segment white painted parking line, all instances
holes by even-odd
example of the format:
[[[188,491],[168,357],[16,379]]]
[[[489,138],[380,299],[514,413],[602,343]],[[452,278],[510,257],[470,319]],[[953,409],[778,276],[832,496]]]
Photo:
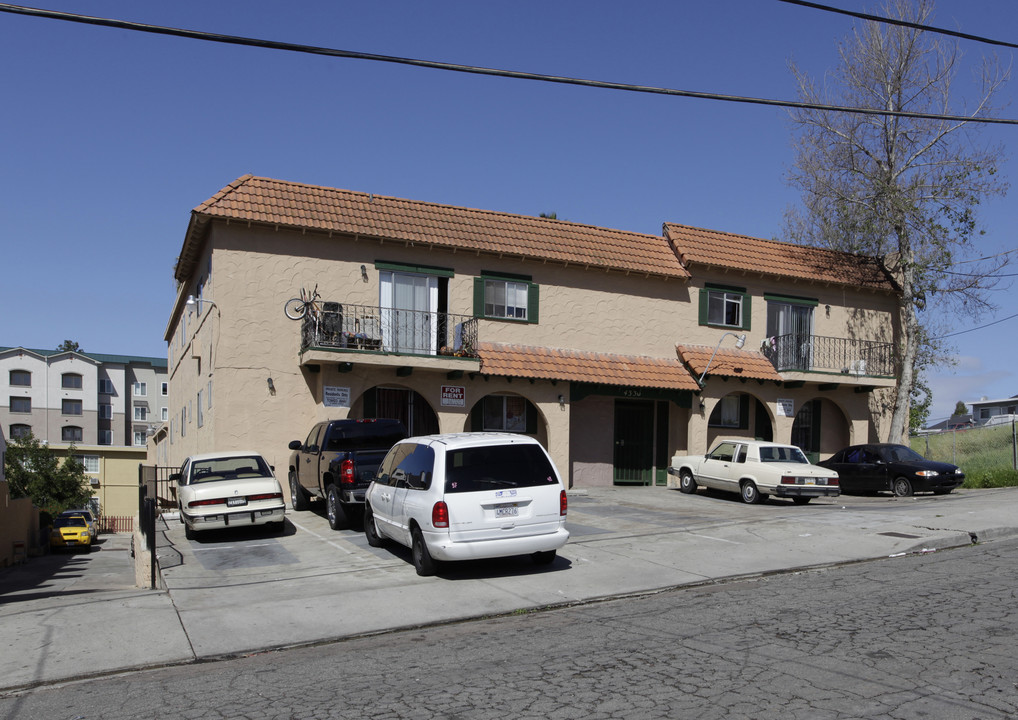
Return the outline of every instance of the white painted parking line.
[[[353,555],[353,551],[333,541],[326,538],[303,526],[295,522],[291,518],[290,522],[297,528],[330,545],[341,550],[349,555]]]
[[[742,544],[742,543],[735,541],[730,540],[696,533],[687,533],[690,535],[695,537],[699,537],[707,539],[726,543],[735,544]]]

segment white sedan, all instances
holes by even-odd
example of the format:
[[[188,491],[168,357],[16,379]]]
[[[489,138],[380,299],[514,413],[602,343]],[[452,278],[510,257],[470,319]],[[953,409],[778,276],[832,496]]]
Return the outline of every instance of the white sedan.
[[[737,438],[718,440],[712,450],[705,455],[674,455],[668,473],[679,477],[679,490],[684,493],[693,493],[698,486],[739,493],[745,503],[761,503],[771,494],[780,497],[788,497],[798,504],[805,504],[815,497],[837,497],[840,493],[839,477],[836,471],[811,464],[797,446]]]
[[[239,451],[233,452],[199,454],[186,459],[179,472],[170,476],[178,483],[178,498],[181,522],[185,525],[186,538],[193,539],[195,531],[254,525],[271,524],[278,530],[283,530],[285,509],[282,490],[271,468],[259,453]]]

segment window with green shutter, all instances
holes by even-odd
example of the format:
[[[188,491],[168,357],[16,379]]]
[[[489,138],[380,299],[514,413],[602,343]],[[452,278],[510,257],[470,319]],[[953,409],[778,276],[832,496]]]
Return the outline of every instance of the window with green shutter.
[[[699,291],[699,321],[700,325],[750,330],[751,312],[751,297],[744,288],[712,284],[708,283]]]
[[[532,282],[530,276],[482,271],[482,275],[474,279],[474,316],[480,318],[507,320],[531,323],[538,323],[539,286]]]

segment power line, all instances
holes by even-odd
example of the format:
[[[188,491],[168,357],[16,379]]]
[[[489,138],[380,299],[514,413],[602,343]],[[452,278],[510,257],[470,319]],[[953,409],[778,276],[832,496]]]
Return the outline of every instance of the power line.
[[[965,33],[944,28],[939,28],[910,21],[837,8],[803,0],[778,0],[786,3],[854,17],[861,19],[906,27],[998,46],[1018,49],[1018,43],[997,40],[977,35]]]
[[[992,326],[1018,317],[1018,313],[1010,316],[999,319],[984,325],[975,327],[960,331],[933,338],[937,340],[943,339],[987,328]]]
[[[499,69],[360,52],[191,30],[60,12],[0,3],[0,11],[4,12],[93,25],[221,43],[336,57],[383,62],[474,74],[652,94],[799,109],[968,123],[1018,125],[1018,119],[933,114],[808,103],[655,87]]]

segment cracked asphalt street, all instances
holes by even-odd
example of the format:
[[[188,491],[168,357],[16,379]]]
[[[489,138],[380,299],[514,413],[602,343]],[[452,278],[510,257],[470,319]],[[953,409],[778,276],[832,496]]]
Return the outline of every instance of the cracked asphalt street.
[[[586,605],[371,636],[312,647],[256,654],[238,659],[129,673],[0,698],[0,716],[8,718],[299,718],[515,718],[553,720],[628,718],[807,718],[814,720],[861,718],[986,720],[1018,717],[1018,610],[1014,572],[1018,559],[1018,540],[1010,539],[951,550],[667,591]]]

